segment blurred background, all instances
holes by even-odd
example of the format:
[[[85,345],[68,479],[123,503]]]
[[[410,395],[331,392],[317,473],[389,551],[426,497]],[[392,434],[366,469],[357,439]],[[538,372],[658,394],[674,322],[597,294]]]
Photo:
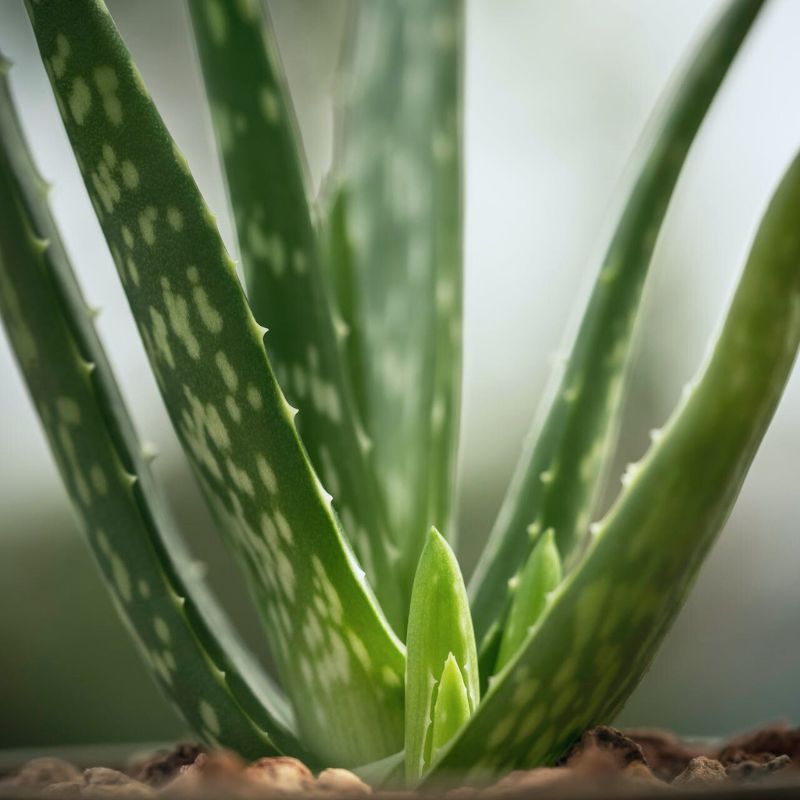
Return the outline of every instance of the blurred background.
[[[570,321],[580,312],[615,208],[630,176],[629,161],[655,102],[690,46],[720,7],[718,0],[474,0],[467,2],[465,395],[460,478],[461,556],[468,572],[487,533],[555,358],[561,353]],[[4,336],[0,338],[0,748],[171,739],[185,728],[155,690],[117,619],[75,525],[56,472]],[[648,430],[662,423],[700,362],[730,295],[757,223],[772,190],[800,143],[800,47],[800,2],[771,0],[734,66],[693,149],[658,243],[616,470],[645,451]],[[668,726],[683,734],[716,735],[780,717],[800,723],[800,633],[800,479],[800,370],[796,370],[735,509],[688,602],[645,679],[618,720],[623,725]],[[42,173],[53,182],[52,204],[90,303],[102,309],[98,324],[144,439],[158,444],[157,473],[175,513],[247,639],[259,643],[258,625],[218,544],[162,408],[113,266],[68,146],[20,0],[0,0],[0,52],[13,60],[12,87]],[[152,94],[218,219],[227,242],[235,249],[184,7],[180,0],[107,0]],[[325,173],[331,153],[331,97],[346,7],[344,0],[270,1],[315,182]]]

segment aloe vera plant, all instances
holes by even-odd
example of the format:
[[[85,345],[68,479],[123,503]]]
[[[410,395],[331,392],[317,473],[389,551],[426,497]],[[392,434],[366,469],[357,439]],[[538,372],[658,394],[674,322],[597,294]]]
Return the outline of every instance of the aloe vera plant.
[[[549,411],[532,434],[468,592],[454,553],[454,478],[460,385],[463,1],[355,2],[343,66],[335,159],[319,199],[313,197],[270,17],[255,0],[194,0],[190,13],[244,267],[246,295],[211,215],[101,0],[26,0],[28,13],[65,127],[174,427],[218,526],[249,585],[278,674],[276,682],[242,646],[213,597],[188,568],[187,549],[165,511],[47,205],[47,188],[33,164],[7,86],[8,63],[0,63],[0,308],[11,344],[84,532],[119,610],[160,687],[203,740],[252,756],[288,753],[315,765],[355,766],[376,780],[403,773],[410,784],[453,772],[474,781],[507,769],[553,763],[588,725],[611,720],[642,676],[731,507],[785,385],[800,342],[800,157],[790,165],[764,215],[712,355],[643,459],[625,474],[622,491],[603,520],[591,522],[614,442],[642,291],[664,214],[690,147],[731,64],[764,5],[760,0],[732,0],[693,54],[659,109],[639,173],[597,274],[595,287]]]

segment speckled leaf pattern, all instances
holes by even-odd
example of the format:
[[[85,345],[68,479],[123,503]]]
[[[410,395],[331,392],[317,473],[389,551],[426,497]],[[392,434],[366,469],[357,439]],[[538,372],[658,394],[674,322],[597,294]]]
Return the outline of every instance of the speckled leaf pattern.
[[[525,562],[531,546],[527,531],[529,524],[542,531],[552,527],[566,568],[572,568],[585,545],[594,504],[614,442],[623,394],[623,386],[645,279],[668,203],[692,142],[723,79],[762,6],[764,0],[733,0],[696,50],[653,123],[654,136],[648,141],[642,166],[602,262],[591,298],[556,393],[542,424],[535,423],[487,545],[470,582],[473,616],[479,642],[502,610],[507,582]]]
[[[585,558],[559,589],[525,646],[492,683],[476,713],[435,767],[440,771],[467,769],[476,780],[480,774],[554,762],[586,727],[611,720],[647,669],[657,647],[680,608],[699,567],[729,513],[788,378],[800,341],[800,229],[796,221],[800,200],[800,156],[786,174],[763,219],[722,330],[702,375],[688,386],[681,403],[642,461],[630,469],[623,492],[599,527]]]
[[[465,586],[456,557],[441,534],[435,528],[430,530],[414,579],[409,616],[407,646],[405,735],[406,777],[413,782],[429,768],[434,740],[433,717],[439,684],[448,658],[454,657],[464,684],[470,714],[478,707],[480,693],[476,647]]]
[[[12,346],[54,454],[77,517],[121,615],[133,635],[156,682],[192,727],[209,743],[235,749],[251,757],[286,752],[309,758],[292,733],[292,715],[279,689],[252,662],[201,582],[191,576],[192,564],[165,511],[99,341],[47,205],[46,186],[34,167],[12,104],[0,56],[0,307]]]
[[[405,630],[406,607],[401,601],[398,581],[389,556],[392,547],[387,522],[364,431],[360,428],[341,350],[344,322],[335,318],[310,209],[301,143],[269,17],[255,0],[235,3],[230,0],[195,0],[189,6],[235,221],[250,303],[257,320],[271,329],[265,343],[278,380],[292,405],[299,407],[298,429],[324,486],[332,493],[334,507],[388,618],[399,633]]]
[[[294,424],[295,410],[288,404],[272,374],[263,343],[264,329],[255,322],[212,218],[181,155],[169,135],[104,5],[98,0],[41,0],[27,4],[36,37],[79,165],[123,283],[166,406],[196,476],[234,553],[239,558],[262,616],[283,685],[294,704],[301,740],[323,760],[349,766],[397,752],[402,742],[404,650],[388,626],[339,527],[329,499],[306,456]]]
[[[332,282],[351,338],[346,350],[367,431],[374,443],[376,467],[402,557],[401,566],[408,592],[427,529],[433,523],[453,540],[453,489],[460,400],[462,292],[461,189],[461,77],[463,42],[463,3],[459,0],[415,0],[406,3],[360,2],[353,5],[353,28],[341,86],[339,124],[334,166],[326,187]]]

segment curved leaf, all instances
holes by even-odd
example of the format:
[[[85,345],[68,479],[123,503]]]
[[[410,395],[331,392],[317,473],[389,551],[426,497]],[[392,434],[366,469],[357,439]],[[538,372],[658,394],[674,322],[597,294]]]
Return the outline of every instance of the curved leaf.
[[[292,715],[282,695],[244,649],[200,579],[190,577],[191,563],[163,506],[91,320],[91,312],[82,297],[47,204],[45,184],[36,171],[15,113],[0,58],[0,304],[13,348],[56,459],[78,519],[123,620],[127,623],[157,684],[185,718],[210,743],[230,747],[249,757],[284,752],[310,758],[294,736]]]
[[[565,370],[543,424],[536,421],[490,537],[471,580],[470,589],[476,633],[480,641],[503,608],[506,583],[524,563],[531,547],[527,532],[531,522],[540,532],[553,527],[562,559],[569,570],[583,550],[596,494],[602,482],[616,431],[641,294],[666,209],[690,146],[729,68],[763,4],[763,0],[734,0],[697,48],[686,70],[678,77],[658,119],[654,134],[646,149],[643,164],[599,270],[597,280]]]
[[[407,608],[401,600],[397,576],[389,557],[392,549],[385,512],[343,364],[340,348],[341,320],[336,325],[310,212],[300,140],[269,16],[254,2],[233,3],[216,0],[195,0],[189,6],[235,221],[250,303],[257,320],[271,327],[266,346],[277,376],[291,403],[299,408],[298,427],[315,468],[334,498],[334,506],[388,618],[398,632],[404,631]]]
[[[404,650],[389,628],[340,529],[329,499],[309,462],[294,425],[294,414],[271,373],[263,342],[264,331],[254,319],[208,208],[151,100],[104,5],[98,0],[42,0],[27,5],[39,47],[49,71],[66,129],[120,275],[168,411],[195,474],[230,545],[242,565],[262,617],[282,682],[294,704],[301,740],[322,759],[345,765],[373,760],[399,750],[402,740]]]
[[[800,236],[796,218],[800,202],[800,155],[787,172],[765,214],[720,335],[709,362],[643,460],[631,470],[623,492],[597,530],[586,557],[561,586],[524,645],[493,682],[474,716],[435,766],[436,771],[468,770],[473,776],[518,767],[553,763],[588,726],[610,721],[646,671],[658,645],[681,606],[699,566],[729,514],[786,383],[800,343]]]
[[[552,530],[548,530],[538,539],[526,564],[521,571],[512,594],[511,605],[493,672],[499,671],[515,654],[527,636],[528,632],[545,609],[550,594],[557,588],[562,578],[562,572],[560,558]]]

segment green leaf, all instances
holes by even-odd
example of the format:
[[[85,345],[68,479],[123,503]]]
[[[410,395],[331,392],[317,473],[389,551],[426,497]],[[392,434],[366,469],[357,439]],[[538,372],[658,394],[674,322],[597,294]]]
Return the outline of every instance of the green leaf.
[[[453,504],[456,445],[460,408],[462,295],[461,90],[463,47],[463,0],[417,0],[407,3],[355,3],[349,53],[341,89],[339,123],[334,167],[327,183],[328,232],[332,283],[352,339],[346,347],[355,391],[374,450],[375,462],[395,536],[402,551],[402,572],[407,593],[428,527],[433,523],[454,540]]]
[[[80,523],[117,607],[132,634],[155,681],[191,725],[211,744],[232,748],[249,757],[285,752],[305,758],[312,758],[296,740],[292,715],[281,693],[245,651],[200,579],[191,577],[192,564],[163,505],[106,358],[47,205],[45,184],[36,171],[13,106],[5,76],[6,66],[0,56],[0,305],[11,343]]]
[[[561,560],[555,542],[554,532],[550,529],[543,534],[536,543],[530,557],[516,581],[517,585],[513,592],[511,606],[504,631],[494,672],[500,671],[511,659],[525,640],[529,632],[544,610],[548,601],[548,596],[557,588],[562,578]]]
[[[473,775],[554,762],[588,726],[611,721],[648,667],[658,645],[682,605],[697,570],[727,518],[789,376],[800,342],[800,231],[796,221],[800,203],[800,155],[787,172],[765,214],[720,335],[708,363],[641,463],[631,470],[622,494],[599,525],[585,560],[564,580],[527,642],[498,675],[470,721],[435,765],[435,772],[466,770]]]
[[[392,548],[386,516],[363,430],[359,423],[340,348],[344,328],[341,320],[335,320],[310,211],[301,142],[269,17],[255,1],[235,3],[216,0],[200,0],[188,3],[234,216],[251,307],[257,320],[271,328],[266,343],[271,363],[290,402],[301,410],[297,425],[314,467],[334,497],[334,506],[387,615],[397,631],[404,631],[407,606],[401,600],[398,578],[389,557]]]
[[[402,750],[378,761],[352,768],[354,772],[366,783],[375,789],[380,788],[404,788],[404,776],[405,752]]]
[[[437,687],[431,727],[432,735],[431,760],[435,759],[438,753],[464,725],[471,715],[471,711],[467,688],[454,655],[450,653],[447,658]]]
[[[28,7],[39,47],[49,73],[72,146],[120,275],[168,412],[196,476],[231,547],[241,563],[260,612],[283,685],[294,703],[301,740],[323,760],[350,766],[397,752],[402,742],[404,651],[387,624],[341,531],[327,495],[306,456],[294,424],[294,414],[273,377],[262,341],[264,332],[253,317],[207,206],[150,98],[104,5],[98,0],[42,0]]]
[[[483,695],[488,687],[489,681],[495,672],[504,630],[504,626],[498,619],[488,630],[478,645],[478,657],[481,694]],[[507,610],[510,606],[510,594],[502,617],[504,623]]]
[[[662,108],[644,154],[643,164],[598,272],[597,280],[570,356],[553,401],[541,427],[535,424],[488,542],[469,585],[476,633],[481,639],[504,606],[507,582],[525,561],[531,548],[526,529],[532,521],[538,530],[554,529],[562,559],[569,570],[583,551],[594,504],[616,435],[624,384],[643,287],[664,215],[688,151],[721,83],[762,6],[764,0],[734,0],[706,37],[701,41],[686,69],[680,74]]]
[[[469,711],[474,712],[480,698],[476,646],[465,588],[457,560],[444,538],[433,528],[422,552],[414,581],[409,615],[407,644],[405,736],[406,776],[409,781],[415,780],[429,767],[435,734],[432,726],[438,682],[448,658],[454,657],[466,689]]]

